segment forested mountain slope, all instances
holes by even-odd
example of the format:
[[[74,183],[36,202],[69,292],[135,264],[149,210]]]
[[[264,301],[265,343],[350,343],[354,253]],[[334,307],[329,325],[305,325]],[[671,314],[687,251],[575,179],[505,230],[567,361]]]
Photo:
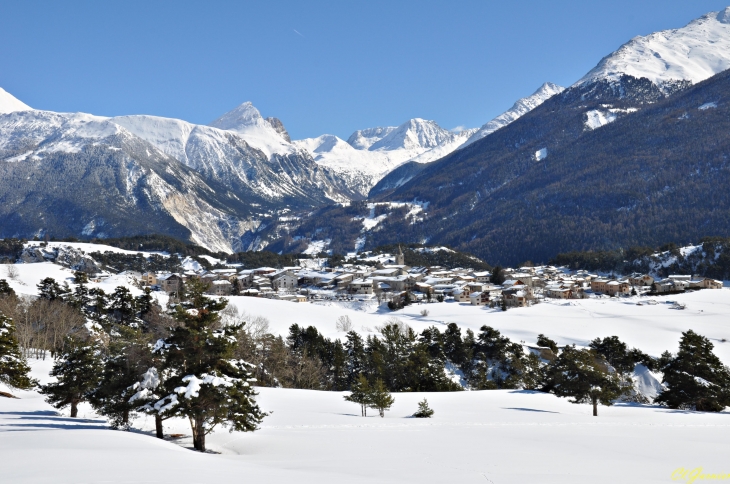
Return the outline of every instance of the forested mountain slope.
[[[585,85],[570,89],[509,126],[463,150],[430,165],[411,181],[386,197],[390,200],[419,200],[431,203],[426,222],[403,227],[412,239],[427,239],[432,243],[446,243],[472,252],[491,262],[518,263],[526,259],[542,260],[559,251],[688,241],[706,235],[727,235],[730,231],[730,200],[728,194],[730,143],[730,72],[725,72],[664,100],[650,82],[623,76],[617,95],[611,96],[612,82],[596,82],[589,101]],[[591,125],[591,113],[621,114],[638,106],[642,108],[603,126]]]

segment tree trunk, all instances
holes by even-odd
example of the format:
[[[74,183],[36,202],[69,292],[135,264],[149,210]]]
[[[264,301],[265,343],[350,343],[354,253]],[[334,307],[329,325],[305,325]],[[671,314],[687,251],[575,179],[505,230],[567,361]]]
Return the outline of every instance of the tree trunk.
[[[384,418],[384,410],[383,408],[379,408],[379,413],[381,418]]]
[[[164,439],[164,436],[162,423],[162,419],[160,415],[156,414],[155,419],[156,437],[160,439]]]
[[[191,423],[193,436],[193,441],[194,449],[202,452],[206,452],[205,441],[205,431],[203,425],[203,420],[200,418],[191,419]]]
[[[77,406],[78,402],[74,401],[72,401],[71,404],[71,415],[69,415],[73,418],[76,418],[78,414],[78,410]]]
[[[598,404],[597,398],[592,398],[593,412],[593,416],[596,417],[598,416],[597,408]]]
[[[123,413],[122,420],[122,426],[124,429],[128,429],[129,423],[129,410],[127,409],[125,409]]]

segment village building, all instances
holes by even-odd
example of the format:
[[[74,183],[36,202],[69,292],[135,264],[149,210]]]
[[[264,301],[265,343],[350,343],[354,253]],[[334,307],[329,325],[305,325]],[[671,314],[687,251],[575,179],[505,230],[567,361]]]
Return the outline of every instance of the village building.
[[[227,280],[214,280],[211,284],[208,290],[208,293],[213,295],[222,296],[230,295],[232,291],[232,284]]]
[[[183,285],[183,281],[182,277],[176,274],[172,274],[162,277],[158,278],[158,283],[163,291],[170,293],[176,293],[181,290]]]
[[[347,293],[353,294],[366,295],[373,294],[373,279],[360,279],[358,280],[354,280],[348,284]]]
[[[689,281],[689,289],[722,289],[723,285],[722,281],[701,277],[696,277]]]
[[[295,291],[298,287],[298,278],[289,271],[284,271],[274,275],[271,279],[271,285],[272,289],[276,291],[280,290]]]
[[[469,295],[469,299],[471,304],[475,306],[484,306],[489,304],[490,298],[490,292],[485,292],[477,291],[479,292],[474,292]]]
[[[647,287],[651,286],[654,282],[654,278],[647,274],[641,274],[635,273],[628,277],[628,281],[632,286],[643,287]]]
[[[151,272],[146,272],[141,275],[140,280],[141,281],[143,285],[150,286],[157,285],[158,283],[157,277],[155,273]]]

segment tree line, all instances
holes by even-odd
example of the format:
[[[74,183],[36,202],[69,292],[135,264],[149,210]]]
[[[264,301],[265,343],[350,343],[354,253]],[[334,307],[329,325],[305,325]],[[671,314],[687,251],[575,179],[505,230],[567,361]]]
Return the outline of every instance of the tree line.
[[[31,300],[17,296],[5,280],[0,280],[0,381],[14,388],[32,388],[38,384],[28,376],[27,356],[54,356],[53,374],[57,381],[39,387],[49,402],[59,408],[69,407],[75,418],[80,402],[88,402],[116,428],[127,429],[136,413],[154,415],[158,438],[163,436],[163,420],[173,417],[188,417],[196,450],[205,450],[205,436],[220,424],[239,431],[255,430],[266,414],[256,405],[253,385],[351,392],[346,399],[362,406],[363,416],[368,408],[375,408],[381,416],[392,404],[391,392],[420,392],[501,389],[526,389],[553,393],[577,403],[590,403],[596,416],[599,405],[610,405],[619,399],[644,401],[635,391],[631,377],[637,363],[662,373],[666,389],[654,402],[673,408],[718,412],[730,403],[730,370],[714,355],[712,342],[690,330],[682,333],[678,353],[653,358],[614,337],[596,338],[585,348],[562,345],[542,334],[527,352],[524,344],[514,342],[486,324],[476,333],[450,322],[443,331],[433,326],[418,333],[397,319],[391,319],[366,337],[349,330],[343,340],[326,338],[313,326],[292,325],[286,338],[270,333],[266,318],[253,318],[227,306],[227,300],[206,297],[204,282],[190,281],[179,302],[164,308],[158,306],[148,290],[135,297],[123,286],[108,294],[97,288],[89,288],[85,273],[76,272],[74,289],[47,277],[38,286],[39,297]]]

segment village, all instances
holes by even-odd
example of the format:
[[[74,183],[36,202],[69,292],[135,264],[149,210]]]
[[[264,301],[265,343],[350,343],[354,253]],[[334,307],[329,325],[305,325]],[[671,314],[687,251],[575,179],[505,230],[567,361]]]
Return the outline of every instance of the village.
[[[528,306],[547,299],[580,299],[592,297],[618,297],[642,295],[667,295],[702,289],[719,289],[723,287],[722,281],[695,275],[670,275],[666,278],[656,279],[648,274],[632,274],[627,277],[607,277],[581,270],[571,271],[562,267],[542,266],[499,269],[495,272],[437,266],[413,267],[406,265],[404,253],[399,250],[396,254],[362,255],[361,263],[347,263],[334,267],[311,264],[312,260],[302,260],[305,264],[284,268],[262,267],[249,269],[233,265],[206,271],[198,265],[184,264],[185,272],[172,274],[154,273],[135,274],[141,285],[165,292],[174,297],[189,279],[198,278],[209,284],[209,294],[219,296],[239,295],[281,300],[301,303],[327,300],[340,301],[377,301],[378,305],[386,303],[393,309],[412,303],[431,303],[449,301],[477,306],[499,307],[503,309]]]

